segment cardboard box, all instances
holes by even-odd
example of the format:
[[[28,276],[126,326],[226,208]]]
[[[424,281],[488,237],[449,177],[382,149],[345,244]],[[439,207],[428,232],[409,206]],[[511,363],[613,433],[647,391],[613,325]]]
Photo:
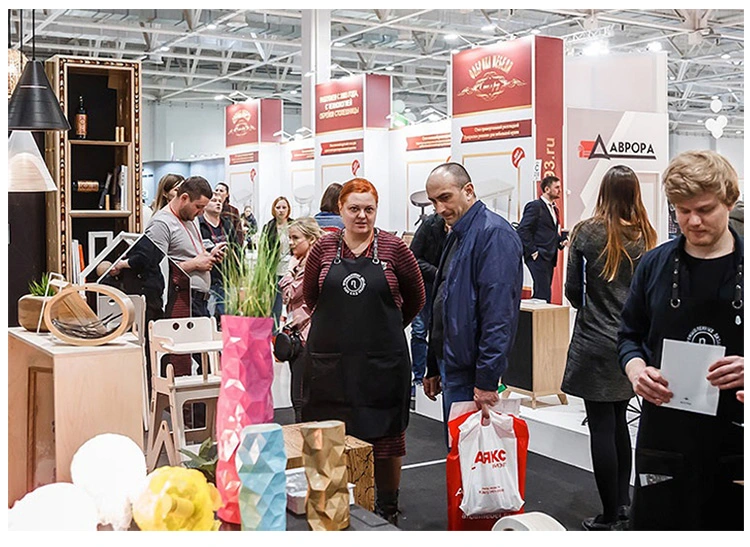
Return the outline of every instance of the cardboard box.
[[[345,453],[347,460],[348,482],[354,484],[354,499],[356,503],[369,511],[373,511],[375,494],[374,477],[374,461],[372,445],[347,434],[345,441]],[[303,467],[302,449],[303,441],[300,431],[301,424],[291,424],[282,426],[285,442],[285,447],[287,455],[287,469]]]

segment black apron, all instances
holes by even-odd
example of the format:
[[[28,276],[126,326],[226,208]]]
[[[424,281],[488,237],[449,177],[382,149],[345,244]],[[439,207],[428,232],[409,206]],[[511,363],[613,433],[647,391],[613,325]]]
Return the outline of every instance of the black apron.
[[[379,261],[377,248],[378,232],[376,228],[373,244],[373,258],[364,256],[354,259],[342,259],[343,229],[339,239],[337,254],[327,274],[313,314],[306,349],[306,360],[303,387],[302,421],[337,419],[346,423],[346,433],[361,439],[370,439],[401,434],[407,427],[409,415],[411,366],[401,312],[394,302],[384,271],[387,263]]]
[[[720,391],[717,417],[656,406],[644,400],[637,439],[635,488],[631,519],[633,530],[743,530],[743,487],[733,482],[743,478],[743,406],[736,398],[737,389]],[[674,259],[672,291],[670,304],[654,311],[653,321],[662,326],[663,338],[684,341],[722,345],[726,347],[725,355],[744,355],[742,285],[742,264],[738,264],[735,280],[735,295],[733,300],[699,299],[681,297],[679,289],[680,258],[676,249]],[[660,368],[662,347],[655,350],[653,366]]]

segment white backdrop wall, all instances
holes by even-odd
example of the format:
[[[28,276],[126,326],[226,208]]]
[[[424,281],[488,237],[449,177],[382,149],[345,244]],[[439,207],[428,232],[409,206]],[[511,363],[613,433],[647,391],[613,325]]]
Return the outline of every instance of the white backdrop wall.
[[[626,145],[630,140],[654,147],[644,155],[651,155],[650,159],[643,158],[644,153],[628,159],[629,151],[616,158],[583,161],[597,165],[590,174],[591,184],[583,186],[589,197],[566,195],[566,201],[584,198],[581,206],[570,211],[566,206],[566,226],[570,229],[581,220],[590,216],[591,200],[595,200],[598,189],[597,181],[611,165],[622,164],[630,166],[643,178],[642,190],[648,186],[650,198],[644,200],[651,221],[656,229],[660,240],[667,239],[667,205],[660,192],[661,174],[670,157],[668,149],[667,56],[665,52],[611,55],[599,57],[567,57],[565,67],[566,126],[566,156],[571,159],[566,166],[566,180],[581,174],[570,171],[578,157],[577,148],[584,145],[583,140],[592,141],[602,132],[606,146],[616,143]],[[629,121],[625,124],[617,123],[609,130],[597,126],[595,111],[600,111],[603,125],[607,117],[613,116]],[[594,121],[586,122],[592,133],[588,136],[585,126],[573,136],[570,130],[578,121],[574,117],[585,113]],[[634,120],[643,121],[633,127],[636,131],[629,131]],[[633,92],[632,82],[638,82],[637,92]]]
[[[221,102],[157,104],[153,102],[143,102],[142,145],[143,161],[168,161],[172,159],[188,159],[192,155],[197,156],[210,156],[216,154],[224,154],[225,149],[224,120],[224,112],[227,102]],[[300,126],[300,116],[283,112],[284,130],[292,135]],[[171,143],[174,143],[174,158],[171,154]]]
[[[718,139],[714,139],[707,131],[705,136],[696,135],[670,134],[669,138],[670,152],[670,157],[673,157],[682,152],[698,149],[707,149],[716,151],[726,157],[738,173],[742,188],[744,180],[744,138],[737,138],[724,136]]]
[[[406,231],[416,231],[415,221],[419,218],[421,210],[410,203],[410,194],[420,190],[424,190],[427,176],[433,168],[449,159],[451,151],[449,147],[407,151],[407,138],[412,137],[450,133],[451,123],[449,119],[405,127],[390,131],[390,162],[389,169],[391,206],[387,209],[381,206],[378,213],[378,224],[384,227],[389,226],[391,230]],[[434,209],[431,205],[425,209],[425,213],[432,213]]]

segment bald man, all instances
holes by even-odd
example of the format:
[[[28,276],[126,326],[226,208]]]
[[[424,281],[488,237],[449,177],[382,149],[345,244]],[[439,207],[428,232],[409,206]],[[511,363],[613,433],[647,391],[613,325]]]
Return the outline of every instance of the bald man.
[[[513,344],[517,327],[523,278],[523,247],[519,237],[508,221],[488,209],[477,197],[468,172],[461,164],[445,163],[434,169],[427,178],[426,191],[437,212],[450,228],[434,282],[432,315],[426,377],[423,382],[426,396],[433,400],[442,392],[444,421],[447,425],[451,403],[471,400],[486,413],[487,407],[498,401],[498,384],[508,365],[508,356]]]

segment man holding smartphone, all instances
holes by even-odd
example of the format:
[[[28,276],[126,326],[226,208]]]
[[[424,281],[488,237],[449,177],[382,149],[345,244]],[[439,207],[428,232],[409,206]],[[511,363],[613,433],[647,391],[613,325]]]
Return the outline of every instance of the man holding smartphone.
[[[238,236],[232,223],[227,216],[221,216],[222,208],[222,197],[219,193],[215,192],[201,215],[197,217],[204,248],[218,256],[224,257],[228,244],[239,245]],[[210,272],[211,281],[209,302],[208,303],[209,313],[216,318],[218,326],[221,322],[221,317],[224,313],[224,277],[220,258]]]
[[[196,218],[204,209],[213,195],[213,190],[205,178],[193,175],[181,183],[178,189],[178,194],[163,208],[154,214],[145,233],[167,256],[173,260],[190,276],[191,292],[191,315],[195,317],[202,316],[209,317],[208,304],[211,282],[210,270],[225,256],[223,246],[216,246],[209,251],[204,246]]]

